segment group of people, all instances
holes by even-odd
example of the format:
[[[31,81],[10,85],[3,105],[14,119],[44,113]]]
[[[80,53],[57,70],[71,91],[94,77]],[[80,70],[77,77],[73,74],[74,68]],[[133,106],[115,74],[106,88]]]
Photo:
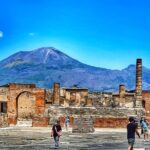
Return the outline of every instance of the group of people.
[[[59,146],[59,139],[62,134],[62,129],[60,123],[60,122],[58,119],[54,125],[53,125],[51,133],[51,137],[53,137],[55,142],[55,148],[58,148]],[[66,131],[68,131],[69,125],[70,120],[68,114],[65,118],[65,125]]]
[[[130,117],[129,120],[129,122],[127,126],[127,132],[128,146],[128,150],[133,150],[133,148],[135,141],[135,133],[137,134],[140,139],[140,134],[138,130],[138,121],[137,123],[134,117]],[[55,148],[58,148],[59,146],[59,139],[62,134],[62,129],[60,123],[60,122],[58,119],[54,125],[53,125],[51,133],[51,137],[53,137],[55,142]],[[148,140],[148,123],[146,119],[145,118],[141,118],[140,122],[141,130],[141,134],[144,134],[144,141]],[[68,114],[65,118],[65,122],[64,120],[66,131],[68,131],[69,125],[70,120]]]
[[[133,150],[133,146],[135,142],[135,133],[137,134],[140,139],[140,133],[138,131],[138,124],[135,119],[134,117],[130,117],[129,120],[129,122],[127,126],[127,132],[128,146],[128,150]],[[146,119],[145,118],[141,118],[140,122],[141,130],[141,134],[144,134],[144,141],[147,140],[148,140],[148,131],[149,133],[148,128],[148,123]]]

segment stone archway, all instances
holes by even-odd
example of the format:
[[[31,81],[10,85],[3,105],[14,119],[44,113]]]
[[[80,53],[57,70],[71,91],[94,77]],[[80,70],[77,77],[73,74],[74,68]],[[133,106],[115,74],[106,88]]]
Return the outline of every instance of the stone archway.
[[[17,98],[17,116],[18,120],[28,120],[32,119],[33,115],[34,117],[35,112],[35,108],[36,96],[33,94],[29,92],[25,91],[25,92],[20,93]]]

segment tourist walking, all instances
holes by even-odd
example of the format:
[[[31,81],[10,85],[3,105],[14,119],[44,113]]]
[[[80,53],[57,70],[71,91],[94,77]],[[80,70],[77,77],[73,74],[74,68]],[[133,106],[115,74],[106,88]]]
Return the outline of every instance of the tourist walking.
[[[65,118],[65,125],[66,131],[68,131],[69,125],[70,120],[68,114]]]
[[[141,116],[140,122],[141,132],[141,136],[143,133],[143,129],[142,122],[144,118],[142,117]]]
[[[54,125],[53,125],[51,133],[51,137],[55,138],[54,139],[55,144],[55,148],[58,148],[59,146],[59,141],[60,137],[62,134],[62,129],[60,123],[60,122],[58,119]]]
[[[133,148],[135,141],[135,132],[137,134],[140,139],[140,135],[138,131],[138,127],[136,123],[135,122],[134,118],[132,117],[130,117],[129,120],[129,122],[127,126],[127,132],[128,146],[128,150],[133,150]]]
[[[149,130],[148,129],[148,125],[149,125],[146,119],[143,118],[141,125],[142,123],[142,127],[144,135],[144,141],[148,140],[148,134]]]

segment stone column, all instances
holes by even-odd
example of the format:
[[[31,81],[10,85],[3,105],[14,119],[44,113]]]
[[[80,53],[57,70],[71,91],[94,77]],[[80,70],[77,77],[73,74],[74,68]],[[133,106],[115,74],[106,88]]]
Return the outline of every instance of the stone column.
[[[124,106],[125,104],[125,93],[126,93],[125,89],[125,85],[120,85],[119,87],[119,91],[120,103],[119,101],[120,105],[120,106]]]
[[[86,107],[92,107],[93,105],[92,98],[87,98],[86,105]]]
[[[60,103],[60,84],[58,83],[54,83],[53,92],[53,104],[55,105],[59,105]]]
[[[124,85],[120,85],[119,88],[119,96],[122,98],[126,97],[125,96],[125,86]]]
[[[137,59],[136,64],[136,90],[135,95],[136,93],[136,101],[135,106],[138,107],[142,107],[142,59]]]

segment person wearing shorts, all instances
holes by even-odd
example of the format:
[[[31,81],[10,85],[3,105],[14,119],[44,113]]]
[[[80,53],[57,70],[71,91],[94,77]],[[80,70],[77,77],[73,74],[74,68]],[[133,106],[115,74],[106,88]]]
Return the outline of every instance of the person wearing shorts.
[[[138,127],[136,123],[135,122],[134,118],[132,117],[130,117],[129,120],[129,122],[127,126],[127,132],[128,146],[128,150],[133,150],[133,148],[135,141],[135,132],[137,134],[140,139],[140,135],[138,131],[138,130],[137,126]]]
[[[148,123],[146,119],[143,119],[142,121],[142,125],[144,136],[144,141],[147,140],[148,140],[148,134],[149,130],[148,127]]]

